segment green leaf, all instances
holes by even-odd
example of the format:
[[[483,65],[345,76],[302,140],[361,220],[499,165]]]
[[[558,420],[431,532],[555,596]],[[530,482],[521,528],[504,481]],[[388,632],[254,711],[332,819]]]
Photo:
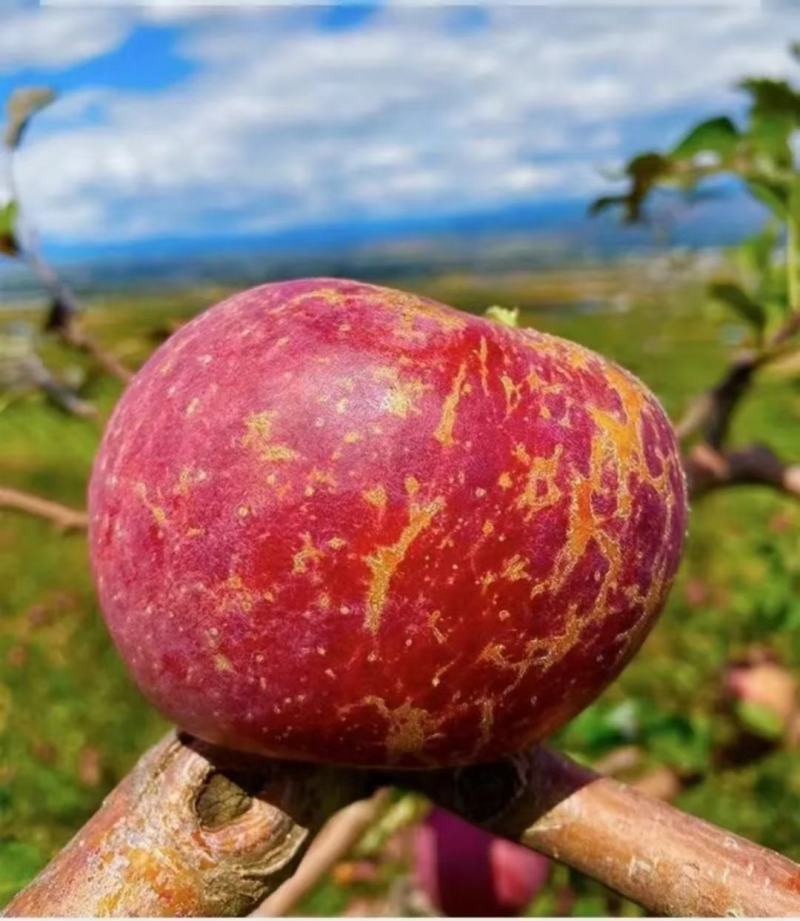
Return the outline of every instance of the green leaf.
[[[561,747],[568,749],[573,753],[581,752],[589,758],[596,757],[630,740],[636,735],[638,725],[637,718],[638,704],[634,701],[627,700],[611,706],[597,701],[581,713],[565,727],[560,738]]]
[[[758,179],[748,179],[747,185],[752,194],[778,218],[784,220],[788,211],[788,193],[785,187],[779,183]]]
[[[760,171],[773,172],[791,167],[791,149],[789,143],[790,136],[800,123],[800,112],[797,117],[786,114],[762,114],[753,116],[748,134],[748,139]]]
[[[628,201],[628,195],[609,195],[605,196],[601,196],[593,200],[589,206],[588,210],[589,216],[594,216],[613,207],[622,206],[626,205]]]
[[[760,276],[768,275],[773,266],[773,259],[780,237],[780,223],[770,219],[759,232],[750,236],[740,244],[739,250],[749,269]]]
[[[746,322],[758,331],[762,331],[766,322],[766,314],[762,306],[751,298],[738,284],[727,282],[719,282],[709,285],[709,292],[712,297],[730,307]]]
[[[508,308],[498,305],[491,305],[485,310],[484,315],[487,318],[498,322],[503,325],[515,328],[519,326],[519,308]]]
[[[744,289],[750,293],[750,298],[761,306],[766,318],[764,329],[783,320],[788,306],[787,295],[787,283],[785,266],[779,247],[782,237],[782,222],[770,218],[759,232],[748,237],[733,250]]]
[[[672,165],[668,158],[657,152],[648,152],[632,158],[625,167],[625,175],[630,180],[629,190],[624,194],[600,197],[591,203],[588,213],[593,216],[613,206],[620,206],[624,208],[624,218],[627,223],[637,223],[643,219],[643,206],[645,199],[659,181],[670,177]]]
[[[744,700],[738,702],[736,706],[736,714],[738,719],[749,732],[764,738],[773,740],[780,738],[783,732],[783,724],[779,715],[769,708],[752,701]]]
[[[642,220],[643,214],[642,207],[646,198],[658,181],[667,177],[671,170],[671,165],[669,160],[659,153],[648,152],[633,158],[626,167],[626,172],[631,179],[631,186],[627,200],[626,222],[633,223]]]
[[[659,153],[655,152],[646,152],[631,159],[627,165],[625,170],[627,175],[641,182],[652,182],[668,169],[669,163],[666,157]]]
[[[707,765],[711,748],[711,734],[710,721],[701,715],[666,713],[653,715],[645,724],[643,735],[647,750],[657,761],[674,767],[682,771],[701,771]]]
[[[18,255],[20,250],[16,235],[16,222],[18,214],[18,205],[15,200],[11,200],[0,208],[0,253],[10,257],[14,257]]]
[[[740,137],[738,129],[729,117],[718,117],[709,119],[700,123],[690,130],[687,134],[672,151],[672,156],[679,158],[691,158],[701,153],[708,152],[717,154],[723,159],[729,156],[736,147]]]
[[[14,91],[10,96],[6,105],[7,119],[4,137],[5,146],[12,150],[16,149],[19,145],[26,129],[34,115],[53,102],[56,97],[55,91],[48,87],[26,87]]]
[[[620,733],[623,738],[630,740],[636,738],[640,730],[639,703],[633,699],[627,699],[615,705],[606,715],[607,724]]]
[[[738,85],[751,96],[751,113],[756,116],[787,116],[800,120],[800,94],[786,80],[767,78],[747,78]]]

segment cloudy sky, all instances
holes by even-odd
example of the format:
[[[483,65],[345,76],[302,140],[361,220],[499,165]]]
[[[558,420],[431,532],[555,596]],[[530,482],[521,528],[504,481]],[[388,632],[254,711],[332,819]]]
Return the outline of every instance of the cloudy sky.
[[[51,249],[129,244],[166,239],[279,234],[328,225],[409,224],[440,215],[491,214],[524,204],[583,199],[608,186],[600,171],[641,148],[666,146],[694,119],[740,106],[732,84],[745,73],[792,74],[786,43],[800,34],[800,11],[766,12],[745,1],[732,5],[568,8],[524,7],[496,3],[481,7],[384,5],[207,11],[200,8],[36,8],[0,2],[0,97],[20,85],[46,83],[59,89],[59,101],[37,119],[19,156],[18,177],[29,212]]]

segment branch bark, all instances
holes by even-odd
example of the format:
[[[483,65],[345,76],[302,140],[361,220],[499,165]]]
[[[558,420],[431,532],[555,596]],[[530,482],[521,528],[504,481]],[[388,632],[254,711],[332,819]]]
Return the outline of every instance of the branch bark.
[[[9,508],[25,512],[49,520],[61,530],[84,529],[88,526],[88,517],[86,513],[28,493],[7,487],[0,487],[0,508]]]
[[[614,780],[600,776],[553,751],[540,747],[493,766],[476,766],[434,780],[425,790],[438,802],[467,819],[586,873],[647,909],[652,914],[678,916],[796,916],[800,911],[800,866],[778,854],[696,818]]]
[[[281,917],[290,913],[296,906],[352,849],[380,816],[388,793],[387,788],[381,788],[370,799],[352,804],[333,816],[310,846],[296,873],[251,914],[252,916]],[[680,778],[667,767],[655,769],[633,781],[630,786],[658,799],[673,800],[681,790]],[[642,752],[634,746],[628,746],[616,750],[594,765],[595,772],[605,775],[635,767],[641,762]]]
[[[112,916],[242,915],[250,911],[289,876],[312,835],[333,812],[388,781],[421,790],[441,805],[490,830],[573,866],[658,914],[714,916],[728,914],[779,916],[800,915],[800,866],[779,855],[581,767],[562,756],[541,747],[494,764],[431,772],[373,773],[289,763],[271,762],[219,750],[172,734],[145,755],[80,833],[6,909],[6,916],[77,915]]]
[[[364,795],[366,777],[353,772],[291,763],[270,762],[224,751],[172,733],[146,753],[90,820],[43,872],[5,908],[5,916],[244,916],[291,874],[307,845],[322,823],[341,806]]]

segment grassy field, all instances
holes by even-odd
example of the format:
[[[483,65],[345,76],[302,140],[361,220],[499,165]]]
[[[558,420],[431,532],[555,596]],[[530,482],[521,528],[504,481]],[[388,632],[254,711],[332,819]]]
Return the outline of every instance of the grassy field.
[[[680,806],[800,860],[800,757],[766,724],[743,725],[744,716],[725,705],[721,688],[726,664],[755,645],[769,647],[790,670],[800,668],[800,507],[765,490],[740,488],[706,498],[693,509],[687,556],[665,614],[635,662],[600,700],[562,732],[558,744],[575,756],[592,762],[623,746],[637,746],[641,772],[664,765],[681,781]],[[145,746],[157,738],[164,725],[130,685],[102,627],[87,569],[85,543],[81,533],[59,534],[47,522],[0,510],[0,904],[10,898],[84,822]],[[420,280],[415,289],[473,311],[495,303],[520,306],[523,322],[582,342],[622,362],[652,386],[674,419],[692,396],[713,382],[742,333],[727,317],[706,305],[696,282],[665,283],[641,269],[623,271],[494,279],[463,276]],[[100,426],[56,411],[37,394],[0,396],[0,485],[19,487],[80,507]],[[100,304],[87,315],[94,333],[134,367],[170,327],[216,298],[220,292],[198,292]],[[735,440],[765,440],[789,457],[800,458],[800,389],[791,378],[762,379],[735,421]],[[638,911],[577,874],[557,867],[547,888],[530,908],[530,913],[634,914]],[[403,869],[403,860],[387,857],[374,881],[350,887],[329,879],[310,899],[305,910],[324,914],[344,910],[353,896],[378,896]],[[84,392],[106,415],[118,394],[117,384],[88,374]],[[49,342],[44,349],[51,365],[70,372],[82,359]],[[745,728],[751,744],[733,756],[730,750]]]

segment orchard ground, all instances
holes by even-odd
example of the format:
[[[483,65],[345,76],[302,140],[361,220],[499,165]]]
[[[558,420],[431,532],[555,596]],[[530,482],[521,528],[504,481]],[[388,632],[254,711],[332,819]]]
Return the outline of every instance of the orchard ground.
[[[790,671],[800,669],[800,506],[760,488],[738,488],[708,496],[694,505],[685,562],[660,623],[623,677],[554,741],[572,756],[593,763],[626,745],[639,748],[638,774],[664,765],[682,780],[677,805],[799,860],[800,852],[800,758],[765,715],[725,705],[723,687],[726,664],[756,646],[769,648]],[[29,880],[91,814],[140,753],[164,731],[164,724],[129,683],[101,623],[88,571],[83,533],[58,534],[49,523],[0,509],[0,904]],[[693,396],[715,382],[744,333],[722,309],[708,305],[697,276],[676,269],[672,283],[662,263],[657,278],[654,266],[479,277],[460,275],[414,280],[381,280],[475,312],[493,304],[521,307],[520,322],[579,341],[629,367],[653,389],[675,420]],[[12,397],[0,393],[0,482],[83,508],[86,482],[100,427],[55,410],[37,394]],[[171,328],[228,292],[200,289],[176,294],[119,297],[91,306],[86,326],[131,367],[139,364]],[[761,378],[736,417],[732,444],[766,440],[783,456],[800,461],[800,367],[795,377]],[[339,873],[325,880],[299,910],[314,914],[338,914],[357,901],[391,898],[408,867],[404,847],[367,848],[374,872]],[[528,914],[625,915],[641,912],[577,873],[558,867]],[[107,414],[119,393],[117,382],[90,375],[83,393]],[[81,360],[51,342],[45,355],[51,367],[68,371]],[[36,322],[39,315],[8,310],[0,314],[0,328],[13,321]]]

